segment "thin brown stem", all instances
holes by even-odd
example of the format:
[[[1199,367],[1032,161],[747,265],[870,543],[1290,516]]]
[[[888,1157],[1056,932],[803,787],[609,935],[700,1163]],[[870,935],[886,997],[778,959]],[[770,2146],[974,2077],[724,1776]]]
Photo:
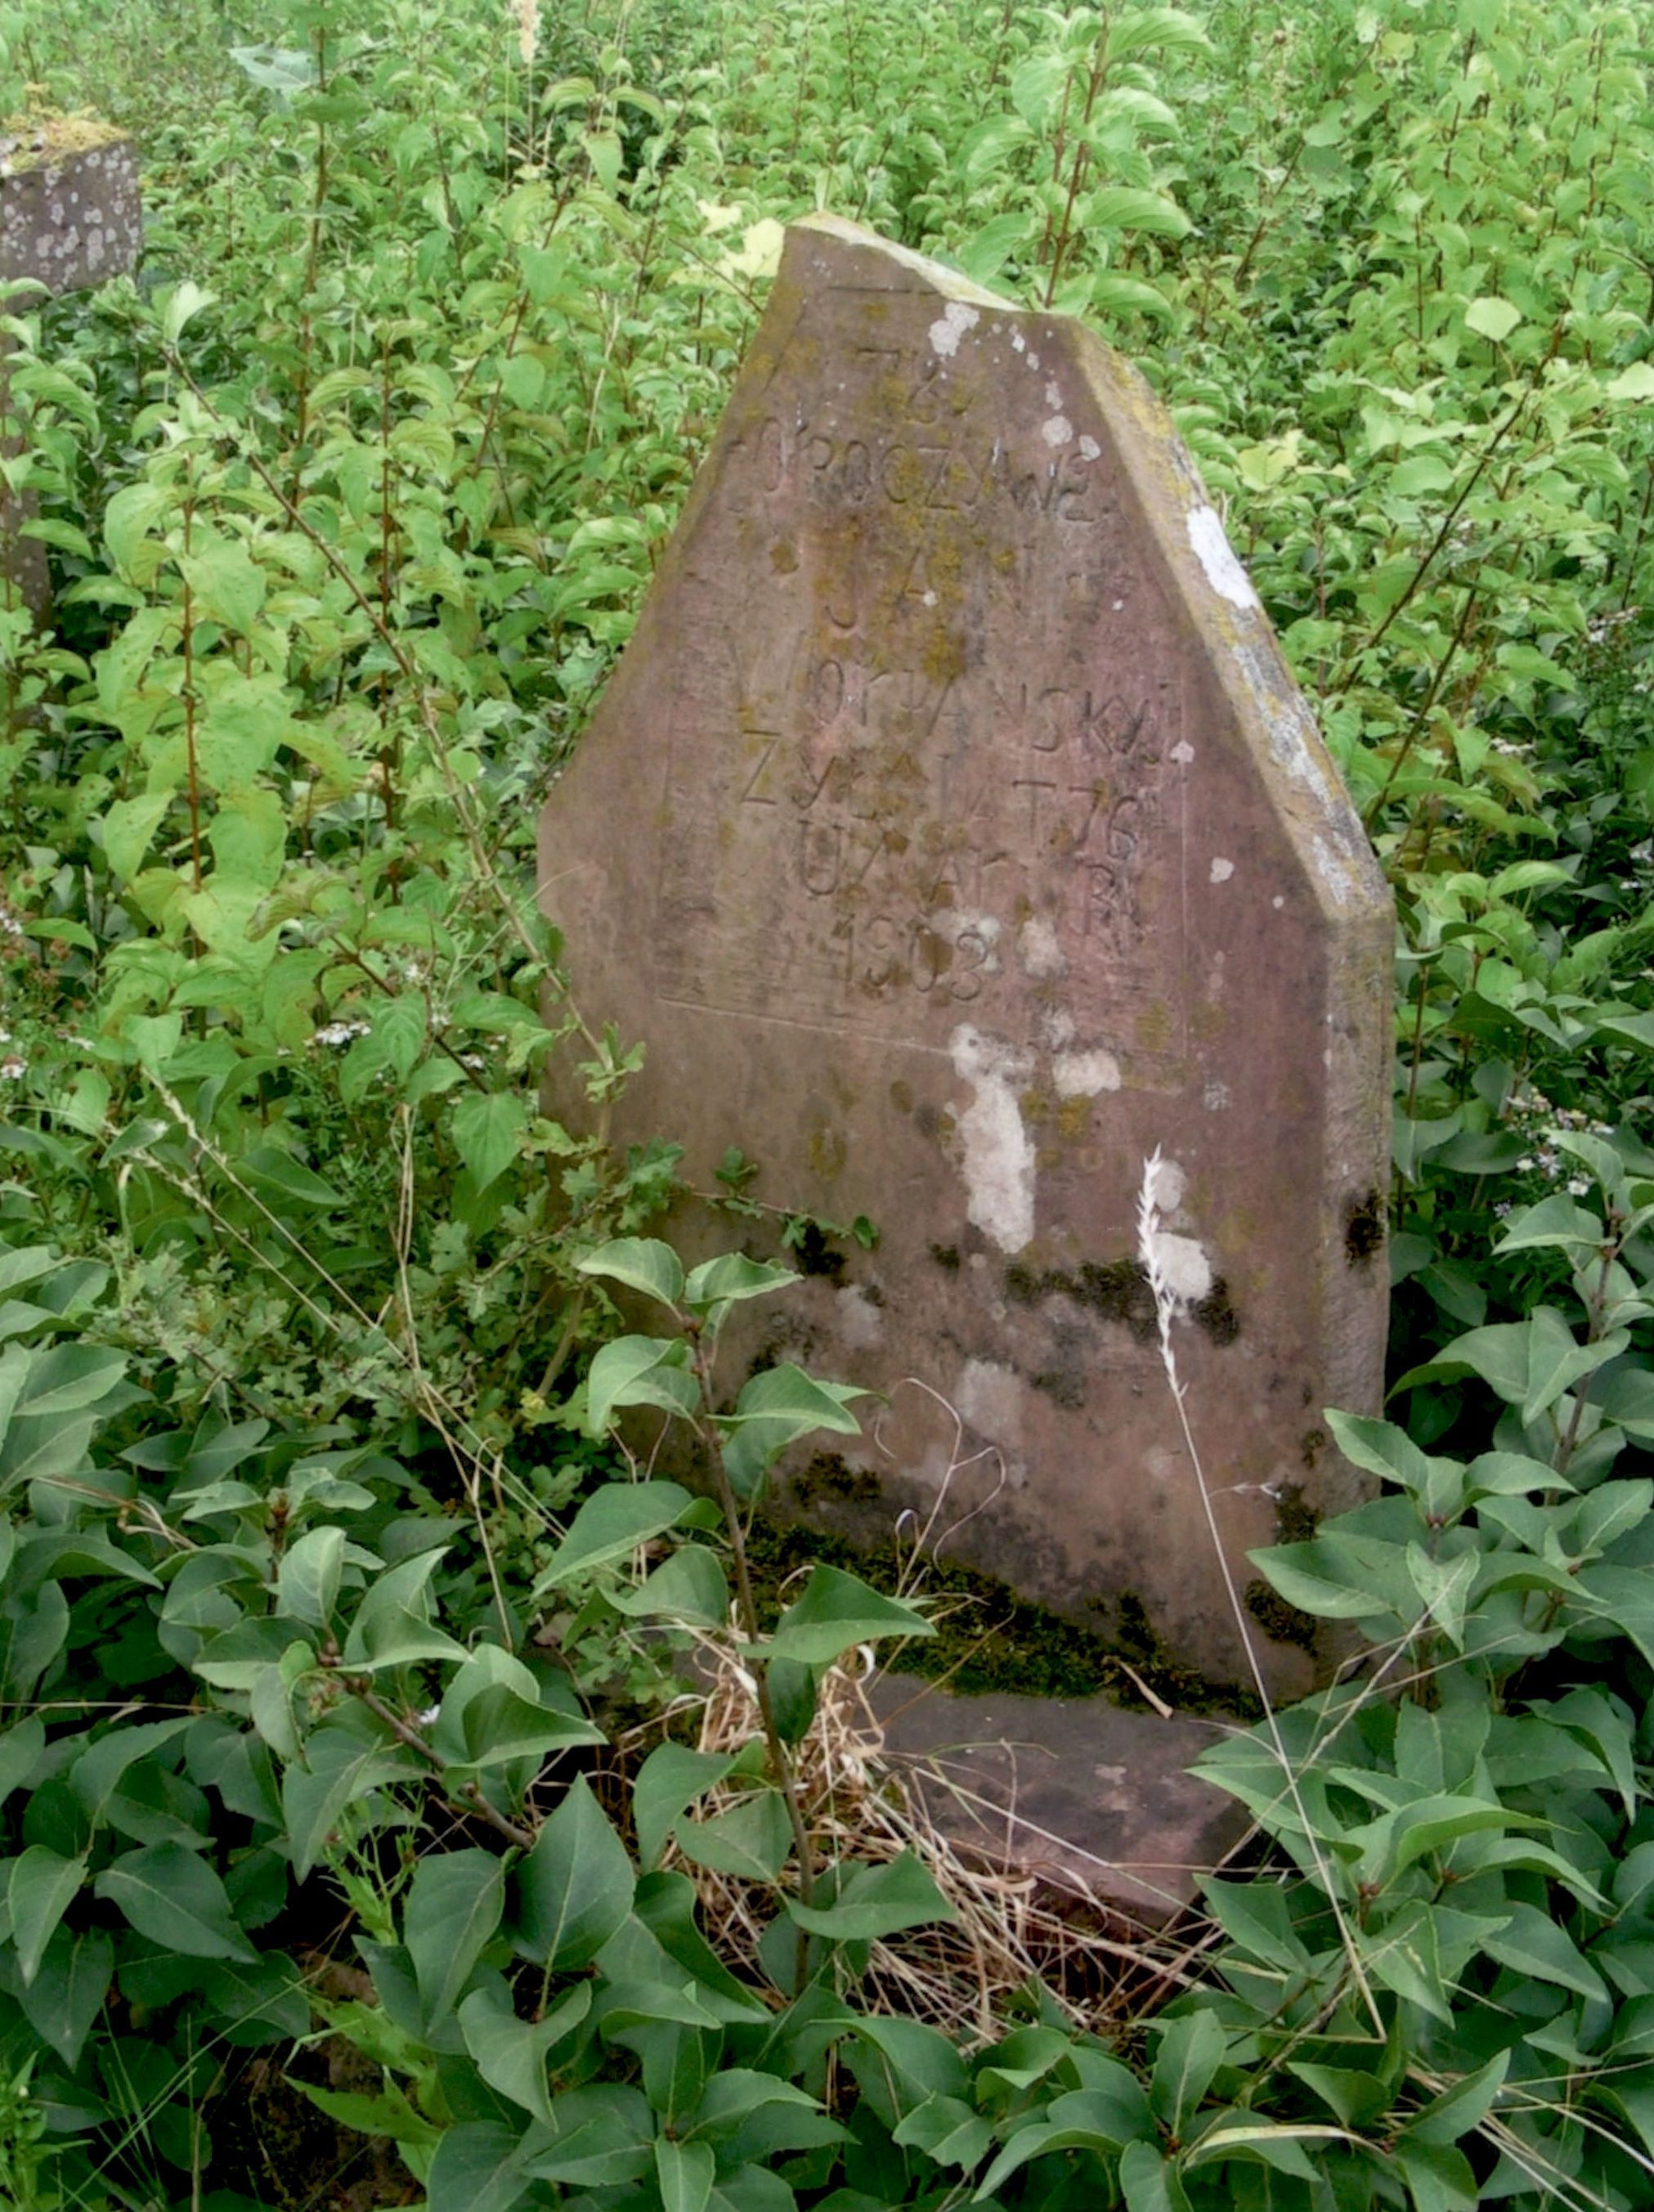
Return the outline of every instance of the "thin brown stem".
[[[373,1690],[366,1677],[348,1675],[342,1679],[353,1695],[401,1741],[425,1760],[438,1778],[445,1777],[450,1763],[427,1742],[416,1726],[400,1715]],[[536,1840],[536,1832],[522,1827],[497,1811],[473,1779],[450,1797],[457,1808],[474,1814],[512,1844],[525,1850],[531,1849]]]

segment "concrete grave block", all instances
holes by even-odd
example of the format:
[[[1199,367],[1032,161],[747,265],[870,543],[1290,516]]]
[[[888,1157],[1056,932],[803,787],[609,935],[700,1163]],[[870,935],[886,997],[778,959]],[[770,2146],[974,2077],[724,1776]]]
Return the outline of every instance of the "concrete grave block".
[[[563,933],[577,1000],[648,1050],[616,1115],[615,1136],[682,1140],[687,1179],[706,1192],[731,1143],[760,1164],[758,1197],[838,1223],[869,1217],[879,1244],[814,1253],[809,1279],[732,1329],[725,1354],[731,1394],[754,1363],[785,1358],[888,1395],[858,1445],[794,1465],[781,1502],[845,1535],[888,1546],[894,1520],[1047,1607],[1227,1684],[1248,1673],[1160,1358],[1135,1230],[1145,1158],[1160,1148],[1164,1261],[1185,1298],[1172,1338],[1223,1542],[1275,1690],[1303,1690],[1314,1674],[1311,1628],[1263,1597],[1245,1554],[1360,1494],[1324,1431],[1324,1407],[1377,1409],[1384,1343],[1391,905],[1366,839],[1222,525],[1162,409],[1142,379],[1075,321],[1019,307],[845,222],[821,216],[793,227],[762,323],[621,663],[542,819],[541,897]],[[690,1206],[665,1231],[697,1254],[750,1234]]]
[[[53,296],[91,287],[135,267],[141,243],[141,212],[136,163],[130,141],[105,126],[80,118],[51,118],[31,137],[15,134],[0,143],[0,283],[31,280]],[[0,540],[7,605],[20,598],[40,623],[51,604],[45,548],[17,532],[33,513],[32,500],[0,502]],[[9,349],[0,341],[0,412],[10,412],[6,365]],[[26,312],[33,297],[17,304]]]

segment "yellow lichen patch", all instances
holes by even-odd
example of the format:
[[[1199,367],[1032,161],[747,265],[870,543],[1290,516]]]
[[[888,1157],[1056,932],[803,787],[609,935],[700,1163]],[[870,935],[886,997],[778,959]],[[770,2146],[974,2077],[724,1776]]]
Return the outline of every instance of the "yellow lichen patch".
[[[124,142],[127,134],[101,118],[85,113],[64,115],[40,111],[9,116],[0,126],[0,134],[21,141],[9,158],[12,173],[55,164],[74,155]]]

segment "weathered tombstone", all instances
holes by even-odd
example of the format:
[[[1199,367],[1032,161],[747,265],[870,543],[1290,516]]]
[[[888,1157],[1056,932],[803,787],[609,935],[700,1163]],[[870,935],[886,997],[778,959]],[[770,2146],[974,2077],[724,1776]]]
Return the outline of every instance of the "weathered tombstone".
[[[13,139],[0,157],[0,283],[32,280],[54,296],[89,287],[135,266],[140,244],[141,223],[137,175],[130,141],[102,125],[74,118],[50,120],[33,138]],[[34,510],[27,497],[0,502],[0,558],[3,563],[3,605],[25,604],[39,623],[51,603],[45,548],[18,532]],[[10,414],[9,349],[0,338],[0,416]]]
[[[1377,1408],[1384,1334],[1390,903],[1365,838],[1251,587],[1163,410],[1140,379],[1073,320],[1023,310],[843,222],[798,223],[726,415],[591,732],[542,814],[542,899],[564,932],[576,999],[648,1048],[616,1133],[682,1139],[688,1178],[706,1191],[731,1143],[762,1166],[758,1195],[839,1223],[869,1216],[878,1246],[834,1253],[730,1347],[731,1388],[753,1360],[785,1357],[890,1395],[859,1447],[791,1471],[790,1507],[840,1533],[888,1547],[899,1512],[948,1553],[1139,1653],[1157,1650],[1221,1686],[1247,1671],[1160,1359],[1135,1219],[1146,1157],[1160,1148],[1164,1261],[1186,1300],[1172,1338],[1220,1530],[1273,1686],[1293,1693],[1312,1680],[1308,1626],[1267,1598],[1245,1554],[1356,1494],[1321,1420],[1324,1406]],[[733,1236],[688,1209],[667,1233],[702,1251]]]

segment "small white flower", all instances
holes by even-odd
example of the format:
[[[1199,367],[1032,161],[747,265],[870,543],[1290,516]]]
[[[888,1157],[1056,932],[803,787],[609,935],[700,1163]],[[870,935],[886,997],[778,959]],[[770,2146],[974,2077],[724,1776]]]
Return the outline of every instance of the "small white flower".
[[[27,1060],[19,1054],[11,1054],[0,1060],[0,1079],[13,1081],[19,1079],[27,1073]]]
[[[360,1020],[342,1019],[325,1025],[313,1031],[312,1043],[330,1047],[347,1046],[357,1037],[367,1035],[371,1024]]]
[[[1587,1195],[1592,1187],[1589,1176],[1577,1176],[1568,1179],[1566,1188],[1569,1195],[1578,1198]]]

